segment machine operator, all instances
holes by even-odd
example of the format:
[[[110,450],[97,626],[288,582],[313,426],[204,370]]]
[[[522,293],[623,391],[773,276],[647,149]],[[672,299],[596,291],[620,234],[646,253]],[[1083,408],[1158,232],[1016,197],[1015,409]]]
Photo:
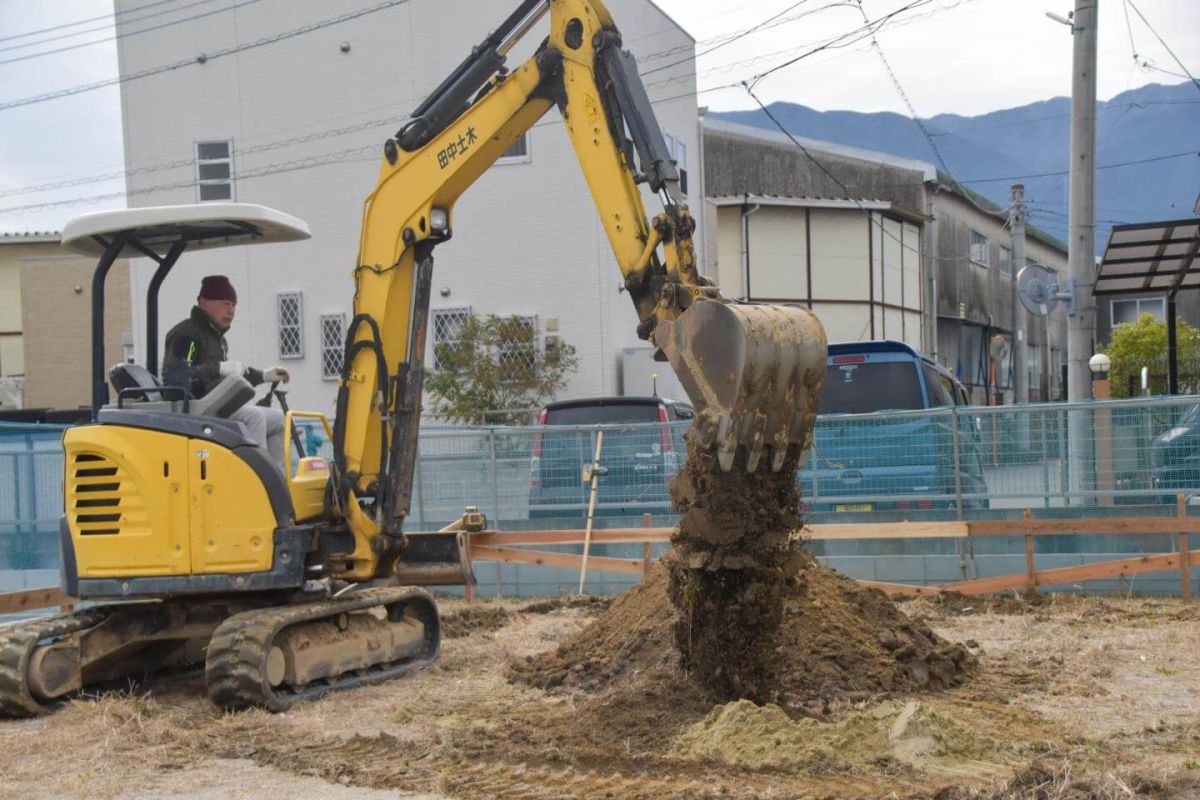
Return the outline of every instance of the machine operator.
[[[186,388],[193,397],[202,397],[224,378],[234,374],[243,375],[252,385],[290,381],[289,371],[282,366],[273,366],[266,370],[260,370],[230,359],[225,335],[234,320],[237,302],[237,291],[225,275],[210,275],[202,279],[199,295],[189,317],[173,327],[166,336],[163,378],[165,383]],[[284,414],[279,408],[246,404],[228,417],[243,424],[249,437],[280,467],[283,461]]]

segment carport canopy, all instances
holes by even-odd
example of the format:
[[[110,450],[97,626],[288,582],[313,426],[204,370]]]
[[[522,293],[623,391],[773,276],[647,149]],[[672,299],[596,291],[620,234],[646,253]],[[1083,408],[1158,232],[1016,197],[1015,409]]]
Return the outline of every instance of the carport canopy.
[[[1173,221],[1119,225],[1113,227],[1096,279],[1094,296],[1162,293],[1167,299],[1168,390],[1170,394],[1178,394],[1178,377],[1175,294],[1180,290],[1200,288],[1200,267],[1197,263],[1197,254],[1200,249],[1200,218]]]
[[[1197,252],[1200,247],[1200,218],[1175,221],[1118,225],[1113,227],[1096,280],[1094,295],[1173,293],[1181,289],[1200,288],[1200,272],[1196,263]]]

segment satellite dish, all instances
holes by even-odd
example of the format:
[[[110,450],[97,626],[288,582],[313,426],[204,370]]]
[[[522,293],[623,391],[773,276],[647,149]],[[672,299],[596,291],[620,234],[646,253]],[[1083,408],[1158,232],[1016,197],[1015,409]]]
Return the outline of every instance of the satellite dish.
[[[1057,272],[1037,263],[1022,268],[1017,274],[1017,293],[1022,303],[1030,313],[1045,316],[1055,309],[1059,300],[1066,300],[1069,314],[1074,314],[1074,282],[1070,280],[1064,291],[1059,289]]]

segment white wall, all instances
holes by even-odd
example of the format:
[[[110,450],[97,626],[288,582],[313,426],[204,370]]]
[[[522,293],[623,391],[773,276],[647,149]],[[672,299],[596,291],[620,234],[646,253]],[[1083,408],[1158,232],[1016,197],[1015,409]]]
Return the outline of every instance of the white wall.
[[[917,225],[871,212],[873,223],[859,208],[829,209],[763,204],[748,217],[749,245],[750,299],[756,302],[807,301],[809,271],[812,279],[812,310],[825,327],[828,341],[855,341],[873,338],[891,338],[921,347],[922,300],[920,263],[921,231]],[[710,218],[716,221],[716,247],[719,284],[726,297],[745,297],[742,206],[722,206]]]
[[[127,168],[133,170],[181,160],[176,168],[134,173],[128,180],[130,206],[196,203],[192,160],[197,139],[234,139],[237,200],[273,206],[307,220],[314,238],[305,243],[225,250],[183,257],[161,294],[162,332],[187,312],[203,274],[227,273],[239,290],[238,318],[228,338],[234,355],[259,367],[279,361],[274,295],[284,291],[303,291],[305,358],[284,362],[293,372],[292,400],[295,406],[331,411],[336,385],[320,379],[319,315],[350,312],[353,286],[350,277],[357,248],[362,200],[376,184],[383,141],[397,130],[413,107],[515,6],[480,0],[459,0],[451,12],[438,0],[413,0],[403,5],[280,42],[122,85]],[[615,394],[620,350],[636,343],[636,316],[627,295],[618,294],[621,279],[557,112],[553,110],[530,131],[530,162],[495,166],[456,204],[454,238],[436,249],[432,308],[469,306],[477,313],[536,315],[559,320],[559,337],[577,348],[581,367],[562,396]],[[258,4],[118,41],[122,73],[127,75],[204,52],[211,53],[345,13],[346,9],[318,0],[290,0],[285,4]],[[691,207],[699,210],[701,194],[694,77],[690,77],[691,39],[648,0],[609,0],[608,5],[629,49],[639,58],[682,47],[671,56],[643,63],[644,70],[685,58],[683,64],[653,74],[646,82],[663,130],[687,143]],[[154,265],[139,258],[132,281],[136,307],[140,307]],[[545,35],[545,20],[510,57],[510,65],[519,64]],[[139,4],[140,0],[115,0],[118,13]],[[255,148],[289,139],[287,146],[252,152]],[[249,175],[282,167],[291,170],[263,177]],[[647,213],[656,214],[658,203],[647,195]],[[322,132],[360,127],[337,135]]]

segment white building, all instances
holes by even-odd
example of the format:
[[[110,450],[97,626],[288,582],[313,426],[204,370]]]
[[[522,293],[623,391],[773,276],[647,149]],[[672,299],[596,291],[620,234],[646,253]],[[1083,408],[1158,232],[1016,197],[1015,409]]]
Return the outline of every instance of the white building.
[[[246,4],[223,0],[220,12],[118,39],[129,205],[144,206],[230,199],[272,206],[307,220],[314,237],[305,243],[224,250],[185,256],[162,288],[161,334],[189,311],[202,275],[227,273],[239,291],[238,317],[229,336],[232,355],[257,367],[284,363],[293,373],[292,404],[331,412],[336,387],[326,358],[341,348],[340,323],[349,316],[362,201],[376,183],[384,142],[407,119],[408,113],[516,6],[516,2],[410,0],[289,37],[285,35],[379,5],[361,0],[349,6],[310,0]],[[456,205],[454,238],[435,250],[431,345],[459,312],[536,317],[539,330],[576,347],[581,363],[563,396],[617,394],[620,351],[638,344],[633,304],[618,290],[622,281],[559,116],[553,108],[528,134],[521,152],[499,162]],[[656,113],[683,168],[700,163],[691,37],[649,0],[606,0],[628,48],[638,57]],[[136,309],[141,306],[154,264],[137,258],[131,281]],[[522,63],[545,34],[537,27],[509,57],[510,68]],[[116,0],[118,35],[144,26],[122,23],[122,12],[135,8],[141,0]],[[690,206],[700,208],[701,182],[696,175],[688,185]],[[185,66],[142,77],[143,73],[183,61]],[[657,213],[657,201],[647,195],[647,212]]]

